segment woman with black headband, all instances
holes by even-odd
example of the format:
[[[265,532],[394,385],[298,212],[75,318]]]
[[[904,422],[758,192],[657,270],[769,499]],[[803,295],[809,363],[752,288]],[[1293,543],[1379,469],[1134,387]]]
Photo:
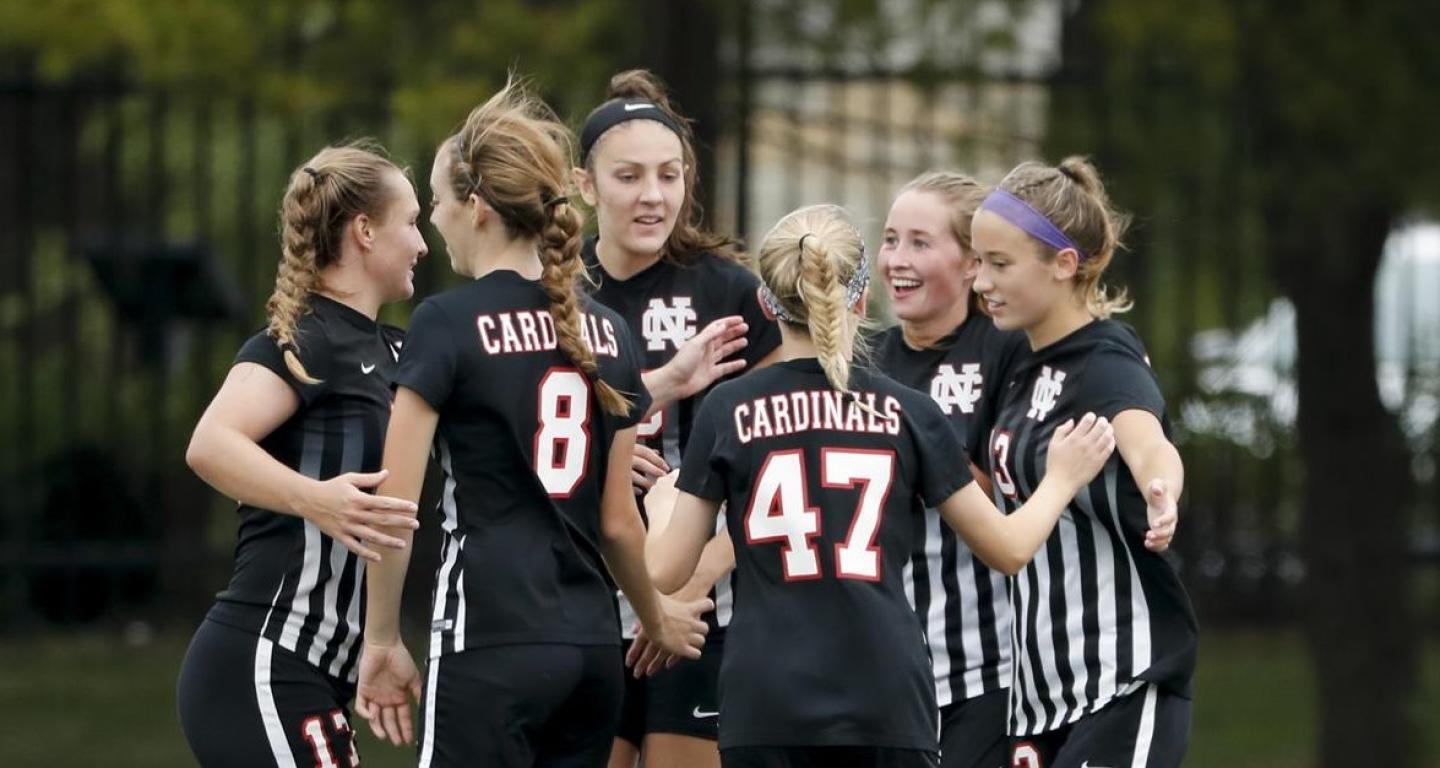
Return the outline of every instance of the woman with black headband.
[[[1125,218],[1112,209],[1095,169],[1082,158],[1069,158],[1055,168],[1029,162],[1014,169],[982,204],[972,223],[973,243],[982,263],[974,285],[998,328],[1024,330],[1033,353],[1013,369],[1003,392],[989,447],[996,497],[1009,511],[1020,508],[1054,469],[1041,453],[1059,425],[1088,411],[1112,420],[1118,449],[1101,474],[1078,494],[1038,555],[1010,584],[1015,652],[1010,707],[1013,767],[1076,768],[1083,766],[1179,766],[1188,742],[1191,681],[1198,631],[1187,595],[1170,565],[1159,554],[1173,538],[1184,473],[1180,456],[1170,440],[1166,405],[1135,331],[1110,317],[1131,307],[1123,292],[1115,297],[1099,282],[1124,233]]]
[[[472,280],[426,300],[415,310],[395,379],[397,391],[383,458],[390,475],[380,490],[403,499],[418,499],[432,447],[444,473],[442,559],[435,586],[420,738],[420,765],[501,768],[603,765],[610,753],[620,709],[624,675],[613,601],[614,583],[629,595],[649,636],[668,653],[698,658],[706,627],[698,616],[711,605],[703,598],[684,604],[657,594],[643,566],[644,529],[628,479],[635,427],[648,406],[635,341],[617,314],[578,294],[582,216],[564,195],[571,165],[569,133],[544,104],[513,83],[472,112],[459,132],[440,145],[431,174],[432,216],[456,272]],[[401,550],[373,567],[367,590],[366,636],[356,706],[375,732],[396,744],[412,740],[408,698],[419,693],[417,670],[399,634],[399,603],[408,557]]]
[[[725,768],[932,768],[938,765],[936,693],[921,625],[909,602],[903,576],[932,506],[981,558],[1006,574],[1018,570],[1045,540],[1067,502],[1103,466],[1114,445],[1109,425],[1090,414],[1059,429],[1048,454],[1050,473],[1026,508],[1002,516],[965,469],[964,444],[937,404],[925,394],[852,364],[866,303],[869,271],[860,234],[840,209],[826,205],[800,209],[781,220],[764,240],[758,256],[763,303],[781,321],[781,362],[715,388],[697,413],[692,445],[681,467],[673,515],[661,510],[662,483],[647,501],[657,519],[670,516],[658,546],[646,550],[652,578],[663,591],[688,581],[724,503],[737,559],[737,606],[723,665],[719,747]]]
[[[595,286],[594,299],[619,313],[643,347],[644,381],[655,402],[639,429],[632,480],[641,492],[681,461],[696,408],[714,380],[759,366],[779,346],[778,330],[764,316],[756,300],[757,279],[740,262],[731,239],[703,230],[694,196],[697,172],[688,123],[671,108],[661,84],[646,71],[629,71],[612,78],[607,100],[589,115],[580,134],[582,167],[575,170],[577,185],[596,213],[599,239],[586,242],[583,256]],[[689,599],[710,595],[718,608],[706,617],[712,628],[704,657],[696,662],[683,662],[649,680],[630,680],[612,766],[631,768],[642,748],[647,768],[716,766],[717,676],[731,605],[728,575],[734,560],[725,537],[717,535],[694,579],[680,588],[676,596]],[[634,637],[635,615],[621,600],[621,630],[627,639]]]

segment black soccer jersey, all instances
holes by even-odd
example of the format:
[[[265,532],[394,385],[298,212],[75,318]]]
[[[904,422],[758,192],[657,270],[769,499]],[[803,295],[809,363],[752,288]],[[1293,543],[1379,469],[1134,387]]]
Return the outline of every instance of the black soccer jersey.
[[[859,402],[831,388],[815,358],[782,362],[716,388],[701,407],[677,486],[685,492],[727,504],[728,528],[736,550],[736,611],[728,631],[721,671],[720,747],[862,745],[936,751],[937,727],[934,688],[919,620],[907,600],[902,578],[924,524],[924,503],[938,504],[972,480],[963,467],[963,446],[931,399],[878,374],[856,370],[851,381]]]
[[[589,382],[559,349],[547,296],[539,284],[505,269],[425,300],[414,312],[396,383],[419,394],[440,414],[434,448],[444,474],[442,562],[438,570],[432,618],[430,658],[470,648],[515,643],[567,643],[581,645],[618,645],[614,603],[599,545],[599,512],[610,446],[616,432],[634,425],[650,401],[640,377],[640,357],[626,326],[615,313],[587,299],[582,300],[582,327],[599,365],[601,378],[632,398],[631,416],[615,417],[602,410]]]
[[[1117,451],[1094,481],[1071,501],[1045,545],[1010,585],[1016,654],[1011,697],[1011,735],[1034,735],[1064,726],[1151,681],[1188,698],[1198,629],[1187,595],[1167,560],[1142,545],[1148,525],[1146,499]],[[1125,410],[1140,409],[1153,413],[1169,431],[1166,409],[1156,378],[1132,329],[1120,322],[1095,321],[1024,359],[1007,382],[990,442],[997,505],[1012,512],[1027,499],[1043,477],[1048,444],[1056,425],[1089,412],[1112,419]]]
[[[942,707],[1008,686],[1011,673],[1010,616],[1004,576],[984,565],[933,509],[926,515],[925,528],[905,574],[906,592],[926,629],[935,675],[937,703]],[[1002,376],[1027,347],[1023,333],[998,331],[989,317],[974,312],[950,335],[929,349],[915,350],[905,343],[899,326],[885,330],[878,339],[873,360],[877,368],[900,383],[930,395],[965,442],[971,461],[983,469],[988,467],[987,437],[994,418]]]
[[[297,320],[295,338],[303,366],[320,384],[304,384],[290,373],[274,340],[262,332],[247,340],[235,360],[259,364],[280,376],[295,390],[302,404],[294,415],[259,443],[275,459],[309,477],[324,480],[349,472],[379,471],[392,399],[391,385],[403,334],[397,329],[382,325],[344,304],[317,294],[310,296],[311,312]],[[241,522],[232,579],[209,613],[209,619],[261,635],[300,656],[331,676],[354,682],[363,624],[364,562],[307,520],[242,504],[239,508]]]
[[[765,317],[757,299],[758,278],[742,265],[709,253],[700,255],[691,265],[679,265],[665,258],[625,280],[613,279],[599,263],[593,238],[585,243],[583,257],[596,286],[592,297],[619,313],[643,348],[643,368],[648,371],[665,366],[683,343],[716,319],[740,314],[748,324],[747,345],[741,353],[749,369],[780,345],[778,325]],[[660,453],[671,467],[679,467],[689,436],[694,415],[704,397],[703,393],[668,405],[639,426],[637,440]],[[705,617],[716,627],[729,624],[732,602],[729,576],[720,578],[711,594],[716,610]],[[633,636],[634,614],[621,596],[622,630],[626,637]]]

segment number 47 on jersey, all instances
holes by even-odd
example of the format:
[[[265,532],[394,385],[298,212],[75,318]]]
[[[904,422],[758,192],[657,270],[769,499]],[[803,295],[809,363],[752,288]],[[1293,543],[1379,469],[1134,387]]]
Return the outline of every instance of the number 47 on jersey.
[[[823,576],[818,549],[812,540],[821,533],[821,511],[810,504],[803,449],[772,452],[767,456],[758,475],[744,519],[746,539],[751,545],[775,541],[782,541],[782,568],[786,581],[819,579]],[[835,543],[834,561],[837,578],[877,581],[881,579],[881,554],[876,542],[887,496],[892,483],[895,460],[894,451],[877,450],[821,448],[821,487],[861,490],[845,541]]]

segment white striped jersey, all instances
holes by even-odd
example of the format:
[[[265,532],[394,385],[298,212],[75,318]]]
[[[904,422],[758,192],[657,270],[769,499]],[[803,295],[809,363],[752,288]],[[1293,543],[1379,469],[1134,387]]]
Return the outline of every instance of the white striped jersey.
[[[1022,736],[1044,733],[1069,724],[1149,682],[1188,698],[1198,631],[1188,596],[1168,561],[1142,546],[1148,525],[1146,500],[1117,450],[1103,471],[1073,499],[1035,559],[1010,582],[1015,658],[1010,708],[1011,735]],[[1057,425],[1090,412],[1109,418],[1135,408],[1153,413],[1169,431],[1165,402],[1134,330],[1114,320],[1095,321],[1027,357],[1008,379],[990,441],[996,502],[1009,512],[1025,502],[1044,476],[1047,445]]]
[[[610,276],[599,263],[594,238],[585,243],[583,257],[595,286],[592,298],[619,313],[642,348],[643,366],[646,372],[666,365],[683,343],[715,320],[740,314],[748,324],[747,345],[739,355],[749,363],[743,373],[779,346],[779,327],[765,317],[757,299],[758,278],[743,265],[707,252],[681,262],[665,258],[623,281]],[[703,392],[669,405],[640,424],[636,440],[660,453],[671,468],[679,468],[691,432],[692,420],[707,392]],[[733,601],[729,574],[718,580],[710,596],[717,608],[705,617],[714,629],[729,624]],[[627,601],[618,593],[623,637],[633,637],[637,619]]]
[[[379,324],[352,308],[317,294],[310,297],[311,312],[298,319],[295,336],[300,359],[316,384],[301,383],[288,371],[276,342],[263,332],[251,337],[237,354],[236,363],[258,363],[280,376],[296,391],[302,404],[295,414],[259,443],[278,461],[308,477],[324,480],[349,472],[371,472],[379,470],[392,399],[391,384],[403,335],[399,330]],[[364,562],[304,519],[242,504],[239,508],[241,520],[232,579],[209,613],[210,619],[260,635],[303,658],[329,676],[354,683],[364,618]]]
[[[925,628],[932,659],[938,705],[942,707],[1009,686],[1011,672],[1010,613],[1005,577],[984,565],[933,508],[927,510],[925,528],[905,573],[906,593]],[[1003,375],[1028,348],[1023,333],[998,331],[989,317],[973,311],[959,327],[927,350],[909,347],[898,325],[879,335],[872,360],[877,368],[900,383],[930,395],[963,440],[970,460],[983,470],[989,468],[987,437],[994,418]]]
[[[547,296],[539,284],[509,270],[499,270],[423,301],[414,312],[395,383],[421,396],[439,415],[434,448],[443,473],[441,557],[432,612],[430,658],[478,647],[520,643],[560,643],[576,645],[619,645],[613,587],[600,550],[600,507],[611,445],[616,433],[636,424],[650,401],[640,377],[639,350],[616,313],[586,298],[580,301],[581,332],[595,355],[601,379],[631,398],[630,415],[616,418],[601,409],[591,381],[561,351]]]

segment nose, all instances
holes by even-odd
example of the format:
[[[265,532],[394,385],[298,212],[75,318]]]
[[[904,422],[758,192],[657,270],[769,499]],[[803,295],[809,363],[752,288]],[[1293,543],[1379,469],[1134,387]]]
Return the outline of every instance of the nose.
[[[653,175],[647,176],[642,185],[640,201],[644,203],[655,204],[659,204],[663,202],[663,195],[658,177]]]
[[[972,286],[972,290],[978,294],[983,294],[993,289],[993,282],[985,262],[982,259],[979,264],[975,280]]]

